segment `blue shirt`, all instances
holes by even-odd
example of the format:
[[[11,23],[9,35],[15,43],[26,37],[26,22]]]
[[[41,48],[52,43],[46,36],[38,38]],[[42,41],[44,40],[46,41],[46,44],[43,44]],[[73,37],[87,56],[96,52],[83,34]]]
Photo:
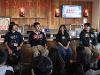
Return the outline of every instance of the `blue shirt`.
[[[86,32],[84,29],[80,34],[80,44],[84,46],[90,46],[90,44],[95,46],[97,44],[97,40],[95,35],[94,32]]]
[[[11,48],[15,48],[19,46],[21,46],[19,45],[23,42],[23,38],[22,35],[18,32],[16,31],[13,33],[10,31],[5,34],[5,38],[4,42],[7,42],[7,45]]]

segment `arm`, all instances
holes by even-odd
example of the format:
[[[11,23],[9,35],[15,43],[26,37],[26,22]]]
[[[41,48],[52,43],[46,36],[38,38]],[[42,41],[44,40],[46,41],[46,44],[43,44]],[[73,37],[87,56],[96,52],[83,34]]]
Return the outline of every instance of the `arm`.
[[[94,31],[91,35],[91,39],[90,48],[95,49],[95,48],[97,44],[97,39],[94,33]]]
[[[64,47],[59,41],[58,44],[62,47]]]
[[[34,70],[32,67],[32,75],[35,75]]]
[[[5,46],[7,49],[9,54],[12,54],[13,53],[11,48],[8,46],[7,42],[5,42]]]
[[[86,37],[85,39],[85,32],[83,30],[80,34],[80,45],[81,45],[85,46],[83,45],[88,46],[89,44],[89,43],[87,39]]]
[[[21,42],[21,43],[17,48],[17,50],[21,50],[21,48],[23,44],[23,42]]]
[[[69,47],[70,43],[70,38],[68,33],[66,33],[66,37],[68,41],[67,46],[66,44],[65,49],[67,49]]]
[[[43,36],[45,44],[45,48],[47,48],[47,41],[46,36],[43,32]]]
[[[32,41],[33,43],[32,38],[32,34],[30,34],[29,37],[28,41],[31,46],[32,46]]]
[[[92,40],[92,45],[96,46],[97,44],[97,39],[95,35],[95,32],[94,34],[94,38]]]
[[[59,46],[60,45],[61,47],[65,47],[59,42],[60,38],[59,40],[59,35],[57,33],[56,38],[56,40]]]
[[[67,49],[69,47],[70,41],[69,41],[67,45],[66,44],[65,49]]]
[[[9,54],[12,54],[12,50],[8,45],[8,39],[9,41],[8,36],[8,34],[6,34],[4,40],[4,44],[7,49]]]
[[[97,42],[100,43],[100,31],[97,36]]]
[[[23,37],[20,33],[21,41],[21,42],[19,46],[22,47],[24,40],[23,41]]]
[[[23,45],[23,38],[21,34],[19,32],[19,35],[20,39],[19,44],[17,48],[17,50],[21,50],[21,48]]]

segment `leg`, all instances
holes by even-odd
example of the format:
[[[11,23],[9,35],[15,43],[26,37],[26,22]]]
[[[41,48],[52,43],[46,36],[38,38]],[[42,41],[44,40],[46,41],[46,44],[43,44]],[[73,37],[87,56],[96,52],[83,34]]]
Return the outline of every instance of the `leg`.
[[[44,47],[40,45],[38,45],[38,49],[40,52],[42,56],[48,56],[49,52],[49,50]]]
[[[65,51],[63,47],[59,46],[58,48],[58,52],[61,56],[63,59],[64,61],[65,57]]]
[[[33,46],[32,49],[33,53],[33,57],[35,57],[39,55],[40,54],[37,46]]]
[[[65,61],[66,62],[67,60],[67,62],[71,59],[72,55],[72,50],[73,49],[70,48],[66,49]]]

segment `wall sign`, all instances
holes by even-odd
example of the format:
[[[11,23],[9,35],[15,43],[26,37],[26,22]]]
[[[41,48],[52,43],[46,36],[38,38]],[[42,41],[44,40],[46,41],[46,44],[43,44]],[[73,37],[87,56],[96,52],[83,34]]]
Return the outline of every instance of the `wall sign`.
[[[0,17],[0,30],[8,30],[8,27],[10,23],[10,19],[12,18],[8,17]]]

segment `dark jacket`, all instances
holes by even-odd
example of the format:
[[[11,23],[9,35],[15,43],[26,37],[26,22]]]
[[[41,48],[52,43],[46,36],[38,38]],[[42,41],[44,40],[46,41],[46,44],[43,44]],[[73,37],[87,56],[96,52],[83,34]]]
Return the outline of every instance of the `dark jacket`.
[[[89,31],[91,32],[86,32],[86,30],[83,30],[80,34],[80,44],[84,46],[90,46],[90,44],[94,45],[94,47],[97,43],[96,37],[94,33],[95,32]]]
[[[10,48],[16,48],[17,46],[21,46],[20,45],[23,41],[23,39],[22,35],[18,32],[17,31],[13,33],[10,31],[6,33],[5,37],[4,42],[8,42],[7,43]],[[15,44],[16,44],[16,45],[15,46]]]
[[[64,34],[59,34],[59,32],[56,36],[56,41],[61,43],[62,45],[66,46],[70,40],[69,35],[66,31]]]
[[[40,45],[45,46],[45,45],[47,42],[45,35],[43,32],[40,32],[40,34],[35,34],[37,33],[33,32],[29,35],[29,44],[32,46],[30,47]]]

